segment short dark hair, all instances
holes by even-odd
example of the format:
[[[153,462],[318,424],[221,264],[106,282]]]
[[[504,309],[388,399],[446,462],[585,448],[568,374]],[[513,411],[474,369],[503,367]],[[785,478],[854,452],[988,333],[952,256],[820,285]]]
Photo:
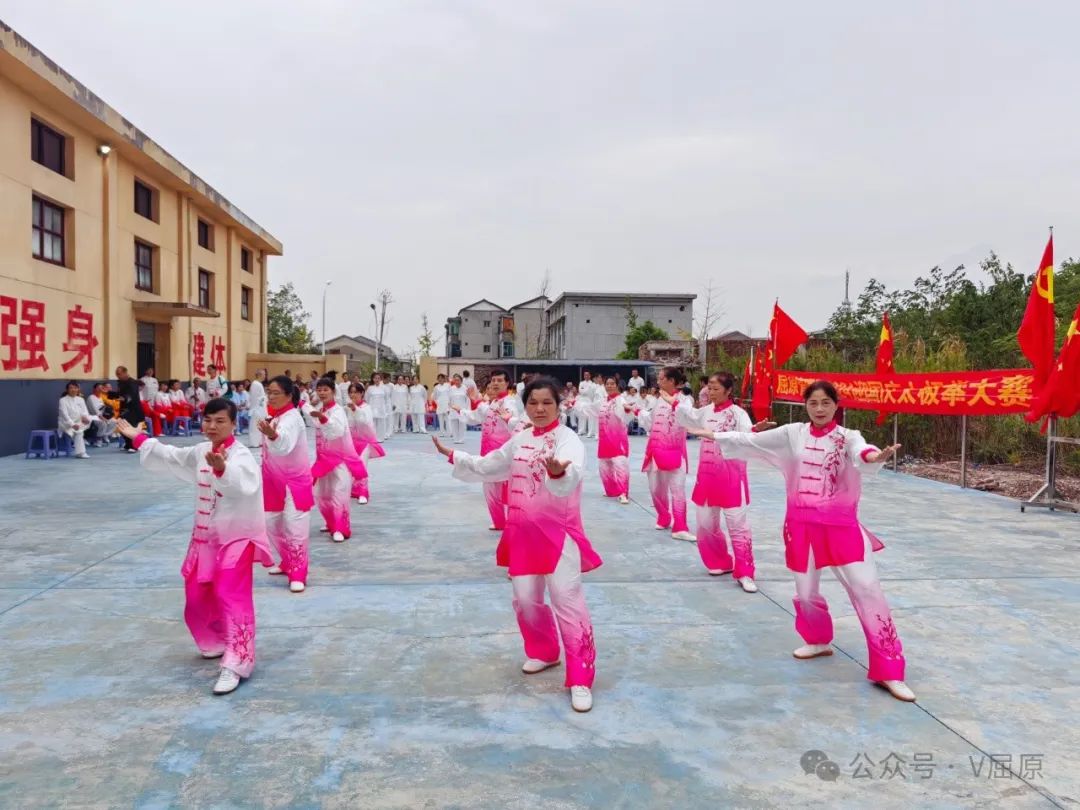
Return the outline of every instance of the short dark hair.
[[[354,382],[349,385],[348,393],[358,393],[363,394],[365,391],[365,387],[362,383],[358,382]]]
[[[729,391],[733,389],[735,384],[735,378],[730,372],[722,371],[713,373],[708,379],[710,381],[715,380],[719,382],[723,387]]]
[[[666,366],[661,369],[661,373],[668,379],[673,381],[678,386],[684,385],[686,381],[685,375],[682,369],[676,366]]]
[[[541,389],[546,389],[550,391],[557,405],[561,404],[561,395],[559,389],[559,382],[550,376],[536,376],[525,387],[522,393],[522,402],[527,403],[532,392]]]
[[[323,376],[318,379],[315,384],[315,388],[324,387],[333,389],[337,386],[334,381],[331,377],[327,376]]]
[[[209,364],[207,367],[208,370],[212,369],[216,371],[217,369],[217,367],[213,364]]]
[[[235,404],[230,400],[219,397],[210,400],[205,407],[203,412],[206,417],[222,411],[226,411],[231,422],[236,422],[237,416],[237,409]]]
[[[804,403],[807,402],[814,393],[820,391],[826,394],[832,401],[838,405],[840,404],[840,399],[837,390],[833,384],[825,380],[817,380],[806,387],[803,393]]]
[[[501,376],[508,384],[510,380],[510,376],[506,369],[498,368],[491,371],[489,375],[489,382],[495,378]]]

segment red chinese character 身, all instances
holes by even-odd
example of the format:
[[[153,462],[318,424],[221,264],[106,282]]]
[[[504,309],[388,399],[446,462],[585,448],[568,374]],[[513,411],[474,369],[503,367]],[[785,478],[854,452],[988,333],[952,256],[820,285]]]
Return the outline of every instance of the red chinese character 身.
[[[192,340],[193,354],[193,360],[192,367],[194,376],[205,376],[207,372],[205,365],[205,339],[203,333],[195,333]]]
[[[224,373],[226,370],[225,351],[226,345],[216,336],[211,339],[211,364],[214,365],[219,373]]]
[[[37,368],[48,372],[49,366],[44,354],[46,338],[44,321],[45,313],[45,306],[43,302],[25,300],[21,300],[19,330],[19,344],[20,353],[26,352],[27,358],[20,357],[18,361],[18,370],[25,370]]]
[[[0,296],[0,345],[8,350],[0,363],[4,371],[12,371],[18,367],[17,353],[18,341],[12,331],[17,323],[17,308],[18,300],[8,296]]]
[[[93,370],[93,351],[100,344],[93,332],[93,314],[82,310],[81,305],[77,305],[74,309],[68,310],[67,331],[67,340],[63,345],[63,350],[67,352],[75,352],[75,355],[61,366],[62,370],[66,372],[82,361],[84,374]]]

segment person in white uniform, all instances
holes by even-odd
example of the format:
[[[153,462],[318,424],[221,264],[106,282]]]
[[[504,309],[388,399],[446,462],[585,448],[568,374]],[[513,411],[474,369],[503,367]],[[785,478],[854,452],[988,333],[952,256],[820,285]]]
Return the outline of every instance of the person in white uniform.
[[[58,430],[73,440],[74,444],[75,456],[82,459],[89,458],[86,449],[84,433],[91,426],[92,421],[85,402],[82,396],[78,383],[72,381],[67,384],[64,396],[60,398],[58,416]]]
[[[437,382],[433,390],[433,397],[436,407],[436,414],[438,425],[438,431],[439,435],[449,435],[449,429],[448,419],[449,415],[449,393],[450,385],[445,375],[439,374],[437,378]]]
[[[428,398],[427,387],[421,384],[419,379],[415,379],[413,384],[408,388],[408,411],[411,422],[411,429],[413,433],[427,433],[426,426],[426,417]]]
[[[406,429],[406,421],[408,406],[408,398],[409,386],[405,381],[405,376],[399,375],[392,387],[391,396],[391,403],[393,419],[393,429],[395,433],[404,433]]]

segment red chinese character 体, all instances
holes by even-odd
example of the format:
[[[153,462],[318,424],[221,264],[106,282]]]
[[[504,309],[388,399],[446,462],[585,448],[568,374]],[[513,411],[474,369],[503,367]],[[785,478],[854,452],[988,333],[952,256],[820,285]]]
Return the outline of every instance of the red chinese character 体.
[[[18,300],[8,296],[0,296],[0,347],[5,348],[6,352],[0,364],[5,371],[12,371],[18,368],[17,351],[18,343],[17,338],[13,331],[17,323],[17,310]]]
[[[93,351],[100,344],[93,332],[93,314],[82,310],[81,304],[67,311],[67,340],[62,347],[65,352],[75,352],[74,356],[61,366],[62,370],[66,372],[81,362],[83,373],[90,373],[93,368]]]
[[[193,355],[192,362],[193,376],[204,377],[207,373],[205,365],[205,339],[203,333],[196,333],[193,335],[192,346]]]
[[[211,364],[214,365],[219,373],[223,373],[226,371],[225,350],[226,347],[219,337],[214,336],[211,342]]]

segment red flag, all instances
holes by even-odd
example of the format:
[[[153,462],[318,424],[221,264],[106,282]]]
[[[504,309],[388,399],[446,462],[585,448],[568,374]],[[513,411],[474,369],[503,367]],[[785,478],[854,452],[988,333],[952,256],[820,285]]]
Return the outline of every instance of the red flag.
[[[774,304],[774,311],[769,330],[770,343],[772,352],[770,371],[783,365],[799,347],[809,339],[807,333],[779,307],[778,302]]]
[[[1018,342],[1022,351],[1034,367],[1037,386],[1045,382],[1054,366],[1055,334],[1055,324],[1053,300],[1053,241],[1052,233],[1047,244],[1037,273],[1034,278],[1024,316],[1017,334]]]
[[[748,356],[745,368],[743,374],[740,395],[740,403],[746,403],[751,386],[753,351]]]
[[[761,421],[768,418],[771,414],[771,380],[772,374],[771,361],[771,349],[764,348],[758,352],[754,378],[752,405],[753,414],[756,421]]]
[[[883,315],[882,326],[876,360],[876,373],[881,374],[895,374],[894,361],[894,345],[893,332],[887,311]],[[880,411],[876,421],[877,426],[886,422],[890,414],[886,411]]]
[[[1032,405],[1032,409],[1026,416],[1027,420],[1033,422],[1044,416],[1055,414],[1062,418],[1068,418],[1080,411],[1080,324],[1080,307],[1079,305],[1067,332],[1059,357],[1043,387],[1039,391]]]

